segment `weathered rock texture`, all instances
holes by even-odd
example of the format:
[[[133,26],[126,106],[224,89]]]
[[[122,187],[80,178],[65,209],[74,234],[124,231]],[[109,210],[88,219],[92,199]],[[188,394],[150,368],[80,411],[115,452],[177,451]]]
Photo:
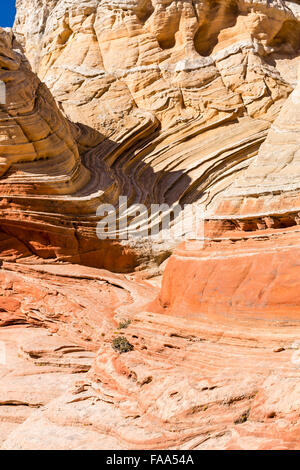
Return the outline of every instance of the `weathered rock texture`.
[[[100,242],[95,236],[96,210],[101,202],[118,203],[119,196],[128,196],[130,203],[196,203],[208,208],[215,197],[231,185],[239,173],[253,160],[271,125],[296,83],[295,65],[299,47],[299,8],[297,3],[180,1],[125,1],[114,3],[103,1],[21,1],[17,2],[18,12],[14,28],[15,39],[31,64],[32,69],[48,87],[65,116],[77,125],[66,123],[60,125],[60,131],[66,139],[64,127],[68,127],[82,154],[82,166],[74,161],[57,166],[52,162],[38,162],[37,154],[30,165],[12,166],[5,180],[10,199],[3,198],[1,206],[5,212],[13,206],[5,234],[16,238],[16,248],[8,254],[14,258],[31,256],[78,263],[120,271],[130,271],[138,266],[161,261],[173,246],[159,243],[154,246]],[[37,140],[34,146],[47,148],[46,134],[28,136],[28,146]],[[25,82],[18,93],[30,93]],[[20,179],[27,183],[22,185],[24,198],[20,198]],[[21,58],[18,54],[12,61],[15,65]],[[9,94],[7,107],[14,106]],[[37,114],[43,114],[43,106],[38,106]],[[57,125],[63,117],[56,115]],[[17,144],[15,135],[10,144]]]
[[[70,265],[17,265],[5,262],[1,271],[1,309],[5,312],[0,330],[0,338],[7,346],[7,363],[0,368],[0,437],[3,449],[299,449],[299,341],[300,327],[297,321],[258,318],[257,313],[247,316],[231,315],[220,317],[199,312],[186,318],[151,312],[142,305],[157,295],[157,289],[148,282],[92,268]],[[124,335],[135,348],[122,355],[112,349],[112,340]],[[97,348],[98,353],[91,369],[87,372]]]
[[[297,75],[300,53],[300,6],[295,2],[279,1],[137,0],[124,1],[68,0],[17,0],[18,13],[13,30],[0,32],[0,80],[6,83],[7,99],[0,107],[0,258],[4,261],[0,274],[0,338],[6,345],[8,359],[0,370],[0,437],[3,449],[85,448],[271,449],[299,449],[300,435],[299,370],[300,324],[299,269],[300,177],[300,84]],[[184,242],[175,249],[164,272],[161,290],[157,267],[175,247],[172,241],[136,243],[117,240],[100,241],[96,236],[97,208],[101,202],[117,205],[119,196],[128,196],[129,203],[192,204],[205,209],[205,240]],[[134,349],[122,355],[112,348],[116,336],[125,336]],[[146,273],[114,274],[137,271],[147,267]]]
[[[206,221],[206,232],[207,237],[199,251],[199,242],[188,242],[179,247],[169,264],[165,275],[162,293],[159,300],[161,306],[185,314],[194,311],[228,313],[248,315],[254,309],[260,317],[265,316],[278,319],[298,319],[300,312],[299,281],[299,256],[300,166],[300,66],[298,84],[282,108],[280,113],[271,127],[266,140],[251,163],[222,195],[222,201],[217,201],[211,211],[211,219]],[[186,288],[175,274],[179,264],[185,278],[193,277],[195,281]]]

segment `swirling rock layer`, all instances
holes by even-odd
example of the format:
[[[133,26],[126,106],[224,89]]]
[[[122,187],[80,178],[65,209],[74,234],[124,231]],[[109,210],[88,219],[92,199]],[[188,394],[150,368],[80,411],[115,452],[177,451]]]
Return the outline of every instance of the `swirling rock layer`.
[[[265,141],[254,160],[240,175],[231,187],[224,191],[222,201],[217,201],[211,217],[206,223],[206,239],[202,242],[189,242],[180,246],[168,265],[159,304],[164,308],[177,311],[182,315],[187,314],[196,309],[214,314],[249,314],[254,309],[259,316],[280,319],[298,319],[300,306],[298,290],[299,265],[297,261],[297,255],[299,251],[299,186],[300,168],[298,163],[300,144],[300,104],[299,97],[300,81],[286,102],[271,128]],[[187,291],[174,274],[179,264],[184,273],[184,278],[194,278]]]
[[[300,52],[300,9],[297,2],[276,1],[210,0],[96,0],[18,0],[14,31],[0,30],[0,82],[4,82],[6,94],[0,105],[0,284],[0,444],[3,449],[300,449],[299,348],[299,187],[299,82],[297,76]],[[132,204],[191,204],[205,210],[204,237],[175,246],[174,240],[99,240],[95,230],[101,218],[96,209],[103,203],[117,206],[120,196],[128,197],[128,215]],[[122,355],[116,346],[121,339],[128,350]],[[162,280],[160,274],[171,252]]]
[[[164,243],[153,246],[99,241],[95,234],[97,207],[103,202],[118,205],[119,196],[127,196],[129,203],[199,204],[208,209],[217,196],[232,184],[238,174],[251,163],[285,100],[295,85],[294,63],[298,57],[299,10],[296,3],[254,3],[221,1],[216,3],[195,1],[125,1],[114,4],[104,1],[42,1],[28,2],[20,0],[14,30],[15,37],[30,62],[32,69],[48,87],[64,115],[77,125],[67,123],[82,155],[82,166],[64,163],[56,165],[37,164],[38,157],[29,165],[23,163],[6,175],[2,196],[9,194],[11,199],[2,198],[2,208],[9,225],[4,232],[14,238],[16,248],[9,256],[55,259],[121,271],[129,271],[165,258],[174,245]],[[65,183],[69,171],[74,172],[72,183]]]
[[[4,312],[0,337],[6,346],[7,360],[0,368],[0,437],[4,449],[299,449],[299,325],[297,320],[260,318],[249,315],[224,315],[217,318],[206,311],[191,312],[189,318],[152,312],[144,303],[156,297],[158,288],[148,281],[81,266],[26,265],[5,263],[1,270],[1,308]],[[134,349],[121,355],[113,349],[113,340],[120,336],[126,337]],[[96,358],[90,368],[96,350]]]

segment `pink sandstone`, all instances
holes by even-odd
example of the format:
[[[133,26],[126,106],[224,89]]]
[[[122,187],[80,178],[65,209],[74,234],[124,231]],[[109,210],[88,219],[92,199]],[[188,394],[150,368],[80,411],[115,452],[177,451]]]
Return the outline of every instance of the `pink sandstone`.
[[[300,162],[300,79],[297,75],[300,53],[300,7],[296,1],[120,0],[17,0],[17,15],[13,29],[0,29],[0,80],[6,86],[6,103],[0,106],[0,449],[149,449],[300,450],[300,301],[299,286]],[[101,218],[95,214],[100,203],[118,204],[119,196],[127,196],[130,204],[190,204],[205,210],[204,239],[180,242],[165,240],[137,242],[97,239],[96,228]],[[122,355],[113,347],[120,336],[126,338],[132,348]]]

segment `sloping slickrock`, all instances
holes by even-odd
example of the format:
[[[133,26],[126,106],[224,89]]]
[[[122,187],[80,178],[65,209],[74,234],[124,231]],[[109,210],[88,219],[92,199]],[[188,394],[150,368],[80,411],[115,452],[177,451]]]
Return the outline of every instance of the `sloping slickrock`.
[[[203,0],[18,0],[14,30],[0,30],[0,80],[6,84],[6,102],[0,105],[0,380],[0,446],[8,449],[299,449],[300,300],[299,295],[299,96],[300,6],[294,1]],[[204,236],[181,243],[167,239],[138,241],[98,240],[95,229],[101,218],[96,211],[101,202],[117,206],[119,196],[128,196],[128,206],[138,203],[192,204],[205,210]],[[171,252],[160,287],[160,275]]]
[[[227,316],[218,319],[200,312],[188,318],[155,313],[142,304],[156,296],[158,290],[145,281],[132,280],[95,269],[78,267],[77,273],[85,287],[80,293],[82,311],[77,316],[74,308],[73,322],[67,320],[63,308],[50,328],[53,313],[49,302],[37,306],[36,319],[43,313],[43,320],[39,323],[57,332],[48,337],[44,330],[13,326],[0,329],[1,337],[7,343],[18,338],[21,354],[16,363],[17,348],[8,351],[8,368],[15,369],[2,379],[3,387],[9,385],[7,399],[21,400],[40,406],[20,419],[21,408],[11,405],[10,413],[0,405],[0,419],[14,423],[14,429],[7,428],[2,445],[5,449],[299,449],[299,322]],[[42,267],[23,268],[27,274],[15,273],[25,286],[38,281],[50,293],[54,284],[67,303],[75,299],[80,287],[74,283],[72,266],[46,266]],[[120,296],[120,285],[131,295],[121,304],[115,304],[111,313],[107,307],[101,312],[106,286],[95,282],[100,276],[110,282],[114,276],[114,292]],[[92,367],[88,373],[72,374],[68,383],[66,375],[76,371],[76,343],[79,350],[99,349]],[[112,348],[113,339],[122,334],[135,348],[121,355]],[[60,354],[71,355],[69,368],[59,366]],[[36,385],[27,390],[28,375],[33,376],[39,368],[39,375],[30,381]],[[52,390],[48,384],[51,377],[58,385],[49,403]],[[28,302],[24,298],[22,310],[28,311]],[[26,312],[26,324],[30,325],[32,317]],[[69,285],[65,283],[69,276],[73,283]],[[13,266],[6,265],[5,269],[8,273]],[[97,299],[98,309],[92,302]],[[12,290],[11,297],[18,297]]]
[[[223,193],[222,202],[217,202],[210,219],[206,220],[205,242],[187,242],[178,247],[167,267],[158,304],[167,311],[184,315],[198,310],[210,315],[224,315],[231,314],[245,317],[255,312],[259,318],[265,317],[285,320],[290,319],[298,320],[300,311],[299,284],[299,209],[299,187],[300,167],[298,162],[300,146],[300,124],[299,78],[298,85],[288,99],[271,128],[265,141],[254,160],[229,189]],[[176,274],[179,263],[184,279],[194,279],[187,285]]]
[[[13,237],[9,242],[3,234],[5,247],[14,240],[15,250],[8,252],[3,248],[6,258],[28,258],[66,261],[124,272],[160,263],[175,245],[172,241],[154,241],[142,246],[134,240],[129,243],[100,240],[96,237],[97,209],[102,202],[118,205],[119,196],[128,196],[128,204],[139,203],[196,204],[206,208],[215,203],[215,198],[229,187],[243,169],[251,164],[270,127],[296,82],[294,65],[298,58],[299,40],[299,6],[292,2],[220,2],[138,0],[117,2],[101,1],[34,1],[19,0],[14,31],[15,39],[26,55],[34,72],[46,83],[62,112],[74,123],[69,126],[81,152],[83,165],[77,170],[64,159],[58,167],[47,162],[22,164],[4,176],[1,194],[6,196],[9,187],[10,200],[3,197],[1,207],[10,227],[5,226],[5,234]],[[65,184],[66,174],[72,179],[72,183]],[[88,144],[94,148],[88,152]]]

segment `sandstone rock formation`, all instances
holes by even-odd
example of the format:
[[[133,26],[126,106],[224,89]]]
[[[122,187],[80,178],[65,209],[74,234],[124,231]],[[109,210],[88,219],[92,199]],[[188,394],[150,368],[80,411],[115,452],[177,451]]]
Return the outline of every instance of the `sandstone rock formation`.
[[[252,315],[253,308],[261,317],[266,315],[270,318],[298,319],[300,311],[300,301],[298,285],[299,265],[297,258],[299,251],[299,188],[300,168],[299,164],[300,148],[300,65],[298,84],[280,111],[257,155],[231,186],[223,194],[222,201],[216,201],[215,206],[211,208],[211,218],[206,221],[206,232],[207,238],[201,249],[197,249],[197,242],[188,242],[180,247],[168,265],[160,300],[161,306],[174,309],[182,314],[198,311],[213,313]],[[178,263],[184,269],[186,278],[195,277],[195,282],[190,285],[188,292],[175,275]]]
[[[23,243],[31,237],[30,253],[41,258],[74,262],[121,271],[131,271],[139,265],[154,264],[165,258],[173,246],[159,245],[143,247],[101,242],[95,237],[96,209],[102,201],[117,205],[119,196],[127,196],[130,203],[204,204],[206,208],[212,199],[231,184],[241,170],[250,163],[296,81],[293,64],[297,60],[299,21],[297,4],[263,2],[255,4],[244,2],[220,2],[216,4],[198,1],[162,2],[139,1],[121,2],[115,6],[108,2],[88,1],[43,1],[29,2],[18,1],[18,12],[14,28],[15,36],[36,73],[46,83],[59,106],[68,119],[98,132],[98,145],[90,152],[83,152],[82,163],[90,172],[89,182],[81,170],[78,185],[68,184],[62,195],[48,186],[37,185],[39,197],[32,198],[27,191],[26,208],[30,222],[30,237],[23,220],[21,236],[17,215],[10,223],[10,233]],[[18,190],[10,192],[12,202],[22,212],[22,201]],[[51,207],[51,217],[45,209],[45,198]],[[13,257],[25,257],[17,248]],[[71,134],[78,141],[75,131]]]
[[[2,310],[6,311],[0,337],[6,344],[8,361],[0,369],[0,438],[4,449],[299,449],[299,323],[295,321],[232,316],[220,318],[201,313],[186,318],[151,312],[142,305],[157,295],[157,289],[148,283],[92,268],[70,265],[18,265],[4,263],[1,272]],[[124,335],[134,347],[133,351],[121,355],[112,349],[112,338]],[[98,353],[90,371],[86,372],[97,349]],[[128,326],[124,329],[125,318]]]
[[[299,270],[300,110],[300,79],[296,79],[300,53],[300,7],[296,1],[192,0],[17,0],[17,16],[13,30],[0,30],[0,80],[6,84],[6,103],[0,105],[0,277],[0,346],[5,345],[6,359],[0,367],[0,443],[3,449],[159,449],[299,449],[300,434],[299,371],[300,325]],[[127,196],[130,204],[188,204],[205,210],[204,238],[179,244],[173,240],[98,240],[96,230],[100,203],[118,205],[119,196]],[[121,355],[111,347],[118,336],[126,337],[134,349]],[[161,283],[161,273],[171,252]]]

